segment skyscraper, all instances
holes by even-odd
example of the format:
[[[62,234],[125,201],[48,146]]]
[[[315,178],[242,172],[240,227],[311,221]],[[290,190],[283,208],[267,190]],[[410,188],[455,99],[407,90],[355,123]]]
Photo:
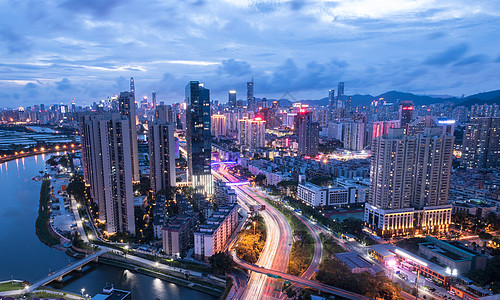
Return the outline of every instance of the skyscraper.
[[[298,152],[300,155],[315,156],[318,154],[319,136],[319,123],[313,122],[312,117],[312,113],[307,111],[305,109],[301,108],[295,117],[294,124],[294,129],[298,136]]]
[[[342,100],[342,96],[344,95],[344,82],[338,82],[337,94],[337,98],[338,100]]]
[[[80,128],[84,177],[85,182],[90,185],[90,190],[93,200],[98,206],[99,219],[105,222],[105,229],[108,233],[123,232],[129,232],[135,235],[135,222],[133,200],[132,167],[129,122],[126,117],[115,114],[95,115],[87,114],[80,117]]]
[[[186,96],[186,133],[188,164],[188,179],[194,188],[207,194],[213,194],[213,179],[211,173],[211,131],[210,102],[210,91],[197,81],[190,81],[186,86],[185,94]]]
[[[236,91],[234,90],[229,90],[228,95],[228,104],[229,108],[235,108],[236,106]]]
[[[500,117],[472,117],[470,123],[466,124],[466,129],[464,134],[463,151],[463,164],[467,169],[482,168],[500,167]]]
[[[212,127],[211,130],[212,134],[216,139],[220,136],[225,136],[226,134],[227,124],[227,120],[225,115],[224,115],[215,114],[211,116]]]
[[[247,83],[247,106],[249,110],[255,111],[255,106],[254,87],[254,83],[252,78],[252,81],[248,82]]]
[[[335,91],[336,90],[332,89],[330,90],[329,91],[329,100],[328,121],[330,121],[333,119],[334,111],[336,108],[335,95]]]
[[[451,220],[451,205],[448,205],[448,194],[450,179],[454,137],[445,132],[439,127],[426,128],[425,133],[409,136],[404,134],[404,130],[391,128],[386,136],[380,136],[373,139],[369,200],[365,207],[365,221],[368,226],[376,231],[378,235],[386,236],[412,234],[416,231],[425,232],[448,231]]]
[[[154,109],[157,105],[156,98],[156,93],[154,90],[152,93],[152,105]]]
[[[155,111],[155,119],[161,120],[170,123],[175,123],[173,110],[171,105],[162,105],[164,104],[156,106]]]
[[[135,97],[135,85],[133,77],[131,77],[130,80],[130,94],[131,92],[134,96]],[[135,102],[135,98],[134,99]]]
[[[161,119],[155,119],[148,127],[148,141],[150,165],[150,177],[152,190],[156,193],[161,190],[165,190],[167,187],[176,186],[175,159],[175,149],[174,124],[169,122],[165,118]]]
[[[401,101],[399,105],[399,119],[401,128],[406,128],[406,125],[412,122],[413,120],[413,116],[414,108],[413,101]]]
[[[364,140],[365,142],[365,123],[361,121],[357,120],[353,120],[351,121],[342,123],[343,134],[342,135],[342,140],[344,145],[344,149],[355,151],[360,151],[364,149],[365,145]]]
[[[266,121],[259,117],[253,119],[243,118],[238,121],[239,144],[251,150],[259,148],[265,147],[265,131]]]
[[[127,128],[129,131],[128,135],[130,139],[130,143],[131,151],[130,151],[132,159],[133,175],[133,181],[136,182],[140,181],[140,176],[138,160],[138,151],[137,138],[135,102],[135,98],[133,92],[121,92],[118,99],[119,105],[119,110],[121,115],[126,117],[129,123],[129,127]],[[133,78],[131,78],[131,90],[133,87]]]

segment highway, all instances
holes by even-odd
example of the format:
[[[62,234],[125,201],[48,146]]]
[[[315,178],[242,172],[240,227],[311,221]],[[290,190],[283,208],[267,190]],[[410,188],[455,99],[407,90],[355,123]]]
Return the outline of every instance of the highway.
[[[266,205],[266,210],[262,211],[261,214],[266,225],[267,233],[265,246],[256,264],[262,268],[271,269],[285,273],[288,266],[292,242],[292,231],[286,219],[275,209],[262,200],[256,191],[248,187],[243,186],[234,187],[239,200],[243,206],[258,205]],[[275,279],[261,274],[257,272],[253,272],[250,277],[247,287],[239,299],[279,299],[282,295],[281,289],[282,283]],[[214,176],[227,182],[238,182],[239,180],[227,172],[225,166],[221,166],[218,172],[214,172]]]
[[[370,299],[368,297],[344,290],[327,285],[314,281],[304,278],[295,276],[282,272],[265,268],[252,264],[246,262],[238,258],[234,250],[232,253],[235,263],[244,268],[252,271],[256,273],[264,274],[261,276],[266,276],[269,274],[275,276],[279,276],[282,280],[287,280],[325,292],[343,297],[349,299]]]

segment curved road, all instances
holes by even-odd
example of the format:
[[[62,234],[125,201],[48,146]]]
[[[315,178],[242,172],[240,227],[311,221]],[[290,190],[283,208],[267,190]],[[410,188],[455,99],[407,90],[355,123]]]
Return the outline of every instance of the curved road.
[[[277,210],[273,208],[260,198],[255,191],[247,187],[241,186],[235,188],[239,200],[247,205],[266,205],[266,210],[262,211],[261,214],[266,225],[267,232],[266,239],[266,243],[257,263],[260,267],[275,269],[284,273],[287,270],[290,256],[292,241],[292,231],[287,221]],[[277,280],[258,273],[252,273],[246,289],[241,298],[242,299],[273,299],[280,298],[282,294],[281,289],[282,283]],[[225,170],[225,166],[221,166],[218,173],[214,172],[215,177],[226,181],[237,182],[240,181]]]
[[[278,276],[282,279],[292,281],[299,284],[323,291],[331,294],[340,296],[349,299],[369,299],[371,298],[327,285],[314,281],[300,277],[295,276],[282,272],[265,268],[252,264],[246,262],[238,258],[235,252],[233,250],[232,255],[235,262],[237,264],[241,267],[252,271],[257,273],[264,274],[263,276],[267,276],[268,273],[274,276]]]

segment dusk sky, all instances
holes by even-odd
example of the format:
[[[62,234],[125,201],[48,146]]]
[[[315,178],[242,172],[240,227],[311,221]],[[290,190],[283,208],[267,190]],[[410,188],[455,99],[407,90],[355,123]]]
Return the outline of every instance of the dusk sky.
[[[198,1],[70,0],[63,1],[42,0],[0,0],[0,106],[27,106],[39,103],[69,103],[74,97],[79,105],[103,99],[128,89],[128,81],[131,76],[135,77],[137,96],[150,95],[152,90],[157,91],[159,101],[182,102],[185,84],[190,80],[198,80],[211,90],[212,99],[227,101],[227,90],[236,88],[239,98],[245,98],[245,83],[254,77],[256,97],[278,98],[288,91],[298,99],[319,99],[327,96],[329,89],[336,88],[337,81],[345,81],[345,94],[377,94],[391,90],[427,94],[467,95],[500,88],[500,8],[498,1],[432,0],[398,1],[394,0],[280,1],[246,1],[242,0]]]

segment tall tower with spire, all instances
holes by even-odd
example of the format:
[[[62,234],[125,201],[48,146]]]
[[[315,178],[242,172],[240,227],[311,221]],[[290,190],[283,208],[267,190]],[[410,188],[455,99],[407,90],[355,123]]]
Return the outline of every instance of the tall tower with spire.
[[[134,101],[135,99],[135,86],[133,77],[131,77],[130,80],[130,91],[134,96]]]

